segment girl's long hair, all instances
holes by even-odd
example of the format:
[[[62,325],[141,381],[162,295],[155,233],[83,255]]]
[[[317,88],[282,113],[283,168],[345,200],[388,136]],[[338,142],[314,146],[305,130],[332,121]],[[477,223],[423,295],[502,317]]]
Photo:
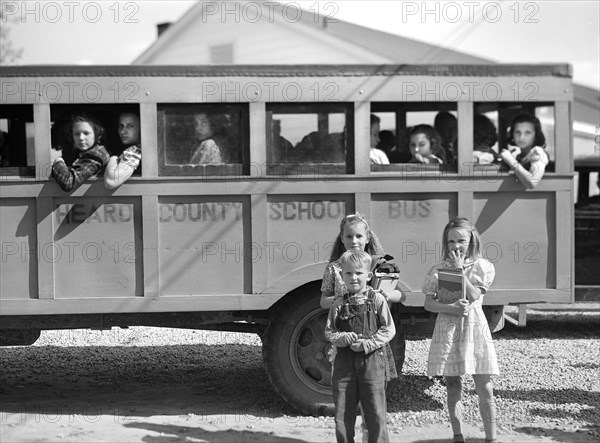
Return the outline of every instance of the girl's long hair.
[[[353,225],[361,223],[364,224],[369,240],[365,246],[365,252],[371,255],[380,255],[384,253],[384,251],[378,238],[371,229],[365,217],[359,213],[355,213],[344,216],[340,223],[340,229],[333,246],[329,261],[332,262],[338,260],[346,250],[346,249],[342,241],[343,230],[346,225]]]
[[[469,232],[470,236],[470,241],[466,256],[475,260],[481,257],[481,242],[479,234],[476,228],[471,223],[469,220],[463,217],[456,217],[446,225],[443,232],[442,247],[442,259],[445,260],[449,259],[448,238],[449,231],[452,229],[460,229]]]
[[[447,158],[445,150],[442,144],[442,139],[440,135],[434,127],[430,125],[424,124],[419,124],[412,128],[409,134],[409,140],[413,135],[420,134],[424,134],[429,141],[432,153],[443,161],[443,163],[447,163]]]
[[[539,146],[545,149],[546,145],[546,140],[542,130],[540,120],[536,117],[530,114],[523,113],[518,115],[513,119],[509,132],[509,136],[508,143],[511,145],[516,145],[514,138],[514,129],[518,123],[531,123],[534,127],[535,132],[534,145],[532,146]]]

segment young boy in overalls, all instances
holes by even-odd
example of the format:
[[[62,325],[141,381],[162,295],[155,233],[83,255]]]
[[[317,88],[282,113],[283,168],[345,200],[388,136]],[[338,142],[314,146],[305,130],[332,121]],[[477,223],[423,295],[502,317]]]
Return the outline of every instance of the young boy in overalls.
[[[382,294],[367,286],[367,282],[371,277],[371,256],[363,251],[347,251],[340,258],[343,279],[348,289],[348,293],[336,299],[330,309],[325,331],[326,338],[338,348],[334,363],[332,380],[335,408],[336,437],[338,442],[353,442],[358,402],[362,406],[367,429],[369,442],[389,442],[386,424],[386,380],[384,355],[382,347],[392,339],[395,334],[395,327],[387,302]]]

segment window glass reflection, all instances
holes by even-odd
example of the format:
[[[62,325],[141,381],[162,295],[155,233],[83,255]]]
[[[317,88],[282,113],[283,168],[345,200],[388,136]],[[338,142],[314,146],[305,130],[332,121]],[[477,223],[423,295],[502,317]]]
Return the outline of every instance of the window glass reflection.
[[[267,161],[271,166],[271,171],[277,174],[277,164],[326,165],[337,167],[338,172],[344,173],[351,168],[352,161],[351,136],[352,132],[347,123],[352,121],[348,105],[343,104],[333,105],[322,105],[275,104],[267,106],[267,123],[269,128],[267,144]],[[305,168],[307,174],[309,168]]]

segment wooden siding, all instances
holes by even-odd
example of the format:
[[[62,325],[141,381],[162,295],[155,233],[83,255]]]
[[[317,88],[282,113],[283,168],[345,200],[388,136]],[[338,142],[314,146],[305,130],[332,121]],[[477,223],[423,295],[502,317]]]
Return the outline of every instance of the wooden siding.
[[[221,22],[218,17],[211,17],[204,23],[199,23],[186,29],[169,40],[160,51],[144,61],[144,64],[160,65],[167,64],[210,64],[210,47],[218,45],[233,44],[233,64],[271,64],[326,63],[336,64],[347,63],[389,63],[391,60],[366,49],[357,47],[342,40],[323,33],[316,32],[300,23],[283,25],[276,21],[269,23],[267,17],[257,23],[239,22]]]

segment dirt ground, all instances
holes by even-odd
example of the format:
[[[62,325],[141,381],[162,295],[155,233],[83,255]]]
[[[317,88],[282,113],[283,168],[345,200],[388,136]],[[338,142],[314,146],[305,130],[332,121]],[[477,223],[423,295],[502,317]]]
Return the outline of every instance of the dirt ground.
[[[52,386],[32,384],[18,389],[16,393],[3,395],[3,409],[0,429],[2,442],[133,442],[162,443],[191,442],[335,442],[333,418],[284,415],[276,411],[252,411],[246,408],[241,412],[235,398],[225,398],[217,393],[200,395],[186,386],[159,385],[154,388],[131,386],[120,392],[100,392],[96,389],[87,389],[79,383],[72,383],[68,379]],[[598,438],[585,432],[568,432],[550,425],[506,423],[499,429],[500,442],[596,442]],[[391,427],[390,438],[392,442],[449,442],[450,428],[444,424],[432,424],[423,426]],[[482,442],[483,431],[467,424],[464,434],[472,442]],[[360,441],[360,431],[357,425],[357,440]]]
[[[202,331],[165,330],[158,328],[133,328],[129,330],[57,332],[43,336],[35,346],[0,349],[0,443],[19,442],[136,442],[159,443],[192,442],[335,442],[334,423],[332,417],[309,417],[300,415],[280,398],[268,381],[262,363],[259,338]],[[600,436],[598,384],[600,313],[596,305],[593,310],[531,315],[525,329],[508,326],[495,340],[499,354],[514,357],[503,360],[501,377],[497,380],[495,391],[498,408],[498,433],[500,442],[598,442]],[[445,389],[441,382],[429,379],[423,374],[429,344],[425,340],[407,342],[406,372],[388,396],[388,423],[391,442],[450,442],[451,432],[444,407]],[[473,414],[465,420],[464,435],[471,442],[483,442],[484,433],[478,416],[473,386],[466,385],[464,406]],[[357,422],[357,442],[360,438],[360,416]]]

